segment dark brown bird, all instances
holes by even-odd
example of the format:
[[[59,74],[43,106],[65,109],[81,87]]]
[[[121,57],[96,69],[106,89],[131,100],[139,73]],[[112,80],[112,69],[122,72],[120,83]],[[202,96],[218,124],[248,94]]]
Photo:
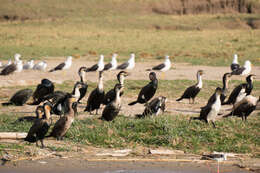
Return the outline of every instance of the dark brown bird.
[[[0,75],[8,75],[16,71],[17,69],[17,68],[16,64],[13,63],[7,66],[1,71]]]
[[[42,146],[40,147],[44,148],[43,140],[48,131],[51,124],[51,119],[50,121],[51,113],[50,115],[51,107],[51,106],[49,102],[47,102],[43,105],[44,113],[44,114],[42,118],[38,119],[35,120],[34,123],[30,129],[25,139],[24,140],[29,142],[32,143],[36,142],[36,146],[38,146],[38,140],[40,140]]]
[[[69,108],[69,109],[68,113],[61,117],[55,124],[53,128],[51,133],[46,137],[54,137],[58,140],[62,140],[64,136],[70,127],[74,120],[75,114],[75,112],[73,108],[73,104],[78,101],[72,96],[68,96],[67,100],[66,101]]]
[[[17,91],[11,98],[9,101],[10,102],[2,103],[3,107],[4,106],[12,105],[21,106],[27,102],[33,94],[33,91],[30,89],[24,89]]]

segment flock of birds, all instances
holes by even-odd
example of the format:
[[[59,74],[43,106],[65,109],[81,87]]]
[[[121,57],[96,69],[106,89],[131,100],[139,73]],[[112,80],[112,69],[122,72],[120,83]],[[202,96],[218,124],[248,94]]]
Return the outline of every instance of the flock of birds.
[[[98,82],[97,86],[89,95],[84,111],[91,114],[95,110],[97,115],[101,105],[105,105],[100,118],[105,121],[111,121],[115,119],[122,108],[121,98],[124,93],[124,80],[130,74],[126,71],[135,68],[135,54],[131,53],[129,60],[117,66],[117,54],[113,54],[111,62],[107,64],[104,63],[104,56],[101,54],[98,63],[90,67],[80,67],[78,73],[80,80],[75,83],[74,87],[70,93],[62,91],[56,91],[54,83],[48,79],[42,79],[35,91],[28,89],[21,90],[15,93],[7,103],[2,103],[3,106],[10,105],[14,105],[21,106],[25,104],[34,105],[38,105],[36,109],[36,118],[24,141],[35,142],[38,147],[39,139],[43,148],[44,147],[43,140],[46,137],[54,137],[58,140],[62,139],[71,125],[77,113],[77,108],[81,101],[86,95],[88,87],[85,77],[85,73],[96,71],[98,72]],[[244,67],[239,65],[237,55],[235,55],[231,66],[231,72],[223,74],[223,88],[217,87],[205,106],[201,107],[200,116],[190,118],[190,120],[201,120],[207,123],[211,122],[215,128],[216,127],[214,122],[221,117],[237,116],[246,121],[247,117],[255,110],[260,98],[251,95],[253,88],[253,80],[255,75],[251,74],[251,65],[250,61],[245,61]],[[169,56],[165,56],[165,62],[146,70],[153,70],[149,74],[149,78],[150,82],[141,89],[136,100],[128,104],[130,106],[137,104],[144,104],[145,108],[142,114],[135,115],[139,118],[160,114],[166,110],[166,106],[167,98],[163,96],[153,98],[158,88],[158,80],[154,71],[160,71],[165,72],[171,69],[171,64]],[[20,72],[24,69],[36,69],[32,59],[23,65],[20,54],[15,54],[15,61],[10,64],[2,65],[3,69],[0,74],[3,75],[8,75],[16,71]],[[190,103],[194,103],[196,97],[203,86],[202,77],[204,73],[202,69],[197,71],[197,83],[187,88],[181,96],[175,101],[180,101],[188,98]],[[120,70],[116,77],[118,82],[114,87],[105,94],[103,80],[103,75],[104,71],[113,70]],[[227,99],[228,91],[228,82],[233,75],[239,75],[246,76],[246,82],[235,87]],[[70,68],[72,64],[72,58],[70,55],[65,62],[59,64],[48,72],[54,72],[60,70],[65,70]],[[221,105],[233,104],[231,112],[225,115],[220,115]],[[60,119],[56,121],[52,130],[48,136],[46,136],[52,123],[52,114],[60,115]],[[48,63],[42,63],[41,68],[37,69],[45,69]],[[30,97],[33,100],[29,103]]]

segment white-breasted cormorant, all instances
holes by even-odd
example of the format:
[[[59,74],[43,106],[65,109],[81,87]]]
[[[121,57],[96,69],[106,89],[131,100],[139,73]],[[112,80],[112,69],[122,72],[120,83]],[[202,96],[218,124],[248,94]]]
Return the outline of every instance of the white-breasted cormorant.
[[[115,98],[116,94],[114,89],[109,90],[106,94],[105,93],[104,99],[102,103],[102,104],[106,105],[110,103]],[[124,84],[125,77],[129,75],[130,74],[125,71],[121,71],[117,74],[117,78],[119,83],[123,88]],[[121,97],[123,94],[123,90],[121,90],[120,95]]]
[[[214,122],[216,121],[219,112],[221,108],[221,103],[220,96],[222,92],[222,89],[219,87],[218,86],[214,95],[215,96],[214,100],[215,101],[210,104],[206,105],[205,107],[201,108],[200,115],[199,117],[191,117],[190,120],[198,120],[205,121],[207,123],[212,122],[212,123],[215,129],[216,127]]]
[[[92,111],[96,110],[96,114],[98,114],[98,109],[99,109],[101,104],[103,101],[105,94],[103,86],[103,71],[100,71],[99,73],[99,77],[98,84],[97,88],[92,91],[89,96],[87,101],[87,105],[84,111],[90,112],[91,115],[92,113]]]
[[[54,68],[48,71],[50,72],[54,72],[55,71],[69,69],[71,67],[72,63],[72,56],[68,56],[65,62],[64,62],[60,64]]]
[[[45,137],[54,137],[58,140],[62,140],[63,138],[63,137],[71,126],[72,122],[73,123],[75,116],[75,108],[73,108],[74,102],[75,104],[77,100],[72,96],[68,96],[66,100],[66,104],[67,104],[69,109],[67,113],[63,116],[60,117],[60,118],[55,124],[50,135],[49,135]]]
[[[79,89],[80,93],[80,96],[78,100],[77,101],[79,104],[80,102],[85,96],[87,92],[88,86],[87,82],[85,80],[85,75],[87,68],[85,67],[81,67],[78,72],[78,74],[80,77],[80,81],[79,83],[81,84],[81,88]]]
[[[44,147],[43,140],[48,131],[50,127],[51,123],[50,117],[51,117],[50,113],[51,109],[51,103],[50,105],[47,101],[43,106],[44,112],[43,117],[35,120],[33,125],[31,127],[25,139],[24,140],[29,142],[32,143],[36,142],[36,146],[38,146],[38,140],[40,140],[43,149]]]
[[[160,114],[161,110],[163,113],[165,110],[167,99],[167,98],[163,96],[158,96],[160,97],[155,98],[145,105],[145,109],[143,113],[141,115],[137,115],[138,118],[143,118],[147,116],[149,116],[156,115],[156,116]]]
[[[130,70],[134,68],[135,66],[135,54],[133,53],[131,53],[131,55],[130,59],[126,62],[118,66],[117,69],[126,70]]]
[[[117,55],[115,52],[112,57],[112,61],[111,59],[110,63],[106,64],[104,68],[104,71],[109,70],[115,70],[117,67],[117,62],[116,57],[117,59]]]
[[[189,104],[190,102],[191,98],[194,104],[195,98],[200,91],[202,87],[203,84],[202,81],[203,70],[198,70],[197,75],[197,82],[196,84],[189,87],[185,90],[182,96],[178,99],[175,101],[179,101],[183,99],[189,99]]]
[[[260,96],[259,98],[257,98],[251,95],[247,95],[247,96],[243,98],[243,99],[238,102],[234,104],[232,111],[228,114],[222,117],[236,116],[242,118],[242,120],[246,121],[248,116],[256,109],[257,104],[260,100]]]
[[[231,65],[230,66],[232,72],[237,70],[241,67],[240,66],[238,62],[238,58],[237,54],[234,54],[234,57]]]
[[[147,103],[154,95],[157,89],[158,85],[158,81],[156,75],[156,73],[154,72],[150,72],[149,74],[149,78],[151,81],[147,85],[143,87],[139,93],[137,100],[128,104],[129,105],[131,106],[137,103],[144,104],[142,103]]]
[[[21,106],[25,104],[30,98],[33,94],[33,91],[30,89],[23,89],[21,90],[20,90],[13,95],[9,101],[10,102],[4,103],[2,103],[3,106],[12,105]]]
[[[111,121],[115,119],[115,118],[118,114],[121,108],[121,105],[120,92],[123,87],[122,85],[118,84],[116,84],[114,88],[114,91],[116,94],[115,98],[108,104],[105,107],[102,113],[102,115],[101,119],[108,121]]]
[[[246,60],[243,67],[239,67],[239,68],[231,72],[233,73],[230,74],[235,75],[246,75],[250,74],[251,70],[251,63],[248,59],[247,62]]]
[[[103,71],[104,69],[104,65],[105,67],[104,62],[104,55],[100,55],[100,58],[97,64],[94,65],[89,68],[87,68],[86,72],[99,71]]]
[[[227,101],[223,103],[223,105],[230,104],[234,104],[242,99],[247,95],[250,95],[253,88],[253,79],[255,75],[250,75],[246,77],[246,79],[247,83],[239,84],[241,85],[236,86],[231,93]]]

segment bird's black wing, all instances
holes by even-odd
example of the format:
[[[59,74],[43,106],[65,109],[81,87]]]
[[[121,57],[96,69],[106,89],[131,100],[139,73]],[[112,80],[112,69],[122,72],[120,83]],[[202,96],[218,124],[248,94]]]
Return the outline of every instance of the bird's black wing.
[[[211,109],[211,105],[206,105],[208,106],[203,107],[200,112],[200,119],[202,119],[206,121],[207,119],[207,117]]]
[[[165,66],[165,64],[163,63],[161,64],[160,64],[152,68],[152,70],[160,70],[164,68]]]
[[[240,67],[242,68],[238,68],[237,70],[232,71],[232,73],[230,74],[235,75],[241,75],[245,69],[245,67]]]
[[[231,104],[235,103],[235,101],[240,92],[242,88],[242,85],[244,84],[242,84],[238,85],[238,86],[234,88],[229,97],[227,101],[222,104]]]
[[[115,98],[116,97],[116,93],[115,93],[114,89],[109,90],[107,93],[106,93],[104,97],[103,104],[106,105],[113,101]]]
[[[102,117],[101,118],[107,121],[112,121],[118,114],[120,110],[120,107],[117,107],[111,104],[108,104],[104,109],[102,113]]]
[[[11,64],[9,65],[2,70],[0,74],[1,75],[8,75],[12,73],[17,69],[15,64]]]
[[[86,70],[87,72],[96,71],[98,68],[98,64],[96,64]]]
[[[113,64],[109,63],[105,65],[104,70],[108,70],[113,66],[111,65]]]
[[[33,94],[33,91],[30,89],[25,89],[21,90],[15,93],[10,100],[10,102],[11,102],[18,106],[21,106],[26,103]]]
[[[53,69],[48,72],[58,71],[56,70],[62,70],[64,68],[65,64],[66,63],[62,63],[60,64]]]
[[[127,68],[129,65],[129,64],[130,63],[126,62],[122,64],[117,67],[117,69],[122,69],[122,70]]]
[[[216,94],[214,93],[213,95],[211,95],[211,97],[209,98],[206,106],[203,106],[206,107],[206,106],[209,106],[212,105],[216,101]],[[203,107],[202,108],[203,108]]]
[[[231,67],[230,65],[232,72],[237,70],[241,67],[240,66],[239,64],[231,64]]]

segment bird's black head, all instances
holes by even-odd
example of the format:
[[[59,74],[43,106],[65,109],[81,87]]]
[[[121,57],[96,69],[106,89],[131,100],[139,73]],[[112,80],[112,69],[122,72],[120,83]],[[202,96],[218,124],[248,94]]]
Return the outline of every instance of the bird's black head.
[[[254,78],[256,75],[252,74],[251,74],[247,76],[246,79],[247,82],[253,82]]]
[[[41,81],[41,85],[42,84],[46,86],[50,86],[53,85],[53,81],[52,83],[49,79],[42,79]]]
[[[219,87],[217,87],[215,91],[216,94],[219,95],[222,93],[222,89]]]
[[[156,77],[156,73],[154,72],[150,72],[149,75],[149,79],[153,81],[153,80],[158,79]]]
[[[120,78],[125,77],[129,75],[129,73],[125,71],[120,71],[117,75],[118,82],[119,80],[120,82]]]
[[[78,71],[78,75],[81,76],[83,75],[81,74],[87,71],[87,68],[83,66],[84,67],[80,67]]]

